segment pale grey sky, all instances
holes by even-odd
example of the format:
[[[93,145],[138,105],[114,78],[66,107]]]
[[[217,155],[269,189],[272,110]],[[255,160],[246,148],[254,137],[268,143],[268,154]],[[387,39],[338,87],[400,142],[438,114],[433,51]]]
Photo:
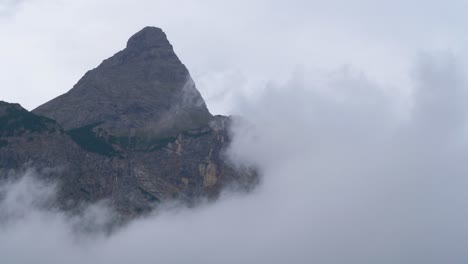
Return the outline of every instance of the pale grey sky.
[[[3,37],[0,46],[0,99],[19,103],[30,109],[70,89],[86,71],[95,67],[103,60],[124,47],[127,39],[144,26],[150,25],[162,27],[166,32],[176,51],[191,72],[212,111],[216,113],[232,112],[232,99],[245,94],[250,95],[267,83],[284,81],[298,68],[313,72],[336,70],[349,65],[357,72],[364,72],[367,77],[386,86],[407,89],[408,73],[416,56],[421,52],[443,51],[462,53],[467,43],[466,33],[467,22],[464,11],[468,8],[466,1],[429,1],[415,0],[377,1],[363,0],[359,1],[317,0],[268,1],[264,0],[215,1],[211,0],[198,1],[178,0],[171,1],[149,0],[104,0],[100,1],[84,0],[79,1],[61,0],[28,0],[24,1],[0,0],[0,33]]]

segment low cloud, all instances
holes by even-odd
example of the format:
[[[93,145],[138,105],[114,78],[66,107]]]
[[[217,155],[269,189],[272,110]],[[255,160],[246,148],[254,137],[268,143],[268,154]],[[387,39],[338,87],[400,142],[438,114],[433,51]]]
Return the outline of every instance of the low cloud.
[[[174,207],[160,211],[154,216],[135,221],[111,235],[77,236],[70,218],[63,215],[38,209],[29,197],[18,204],[17,190],[24,190],[35,197],[35,190],[39,190],[39,196],[47,196],[42,187],[30,189],[23,181],[5,190],[0,208],[35,208],[14,221],[0,227],[0,256],[4,263],[127,263],[131,262],[178,263],[360,263],[466,263],[468,256],[464,247],[468,242],[468,213],[466,209],[468,175],[466,124],[466,74],[464,65],[453,54],[422,54],[412,72],[413,89],[410,95],[403,95],[375,83],[364,74],[348,68],[318,77],[306,70],[296,72],[289,82],[269,86],[253,97],[239,96],[234,108],[247,120],[236,125],[233,130],[234,140],[228,155],[238,164],[252,164],[258,167],[262,177],[262,184],[249,195],[227,192],[216,202],[189,209]],[[93,210],[98,216],[103,209]]]

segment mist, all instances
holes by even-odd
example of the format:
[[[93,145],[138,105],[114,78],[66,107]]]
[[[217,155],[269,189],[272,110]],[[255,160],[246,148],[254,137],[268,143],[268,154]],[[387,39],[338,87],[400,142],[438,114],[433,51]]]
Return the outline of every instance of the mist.
[[[0,214],[7,217],[0,224],[0,258],[3,263],[122,263],[137,262],[150,263],[385,263],[466,263],[468,256],[465,249],[468,242],[467,179],[468,167],[467,162],[466,68],[463,61],[450,52],[420,54],[408,74],[411,81],[411,90],[404,94],[371,79],[364,72],[347,67],[324,73],[303,68],[293,72],[286,82],[270,82],[255,94],[240,94],[232,101],[234,113],[243,117],[232,128],[233,142],[226,154],[235,165],[258,167],[262,182],[252,193],[243,194],[227,189],[217,202],[200,204],[194,208],[167,206],[148,217],[134,221],[111,235],[76,231],[78,225],[98,226],[113,217],[103,204],[92,207],[85,218],[71,218],[61,213],[42,209],[41,202],[53,197],[55,186],[30,179],[38,172],[27,171],[21,181],[4,184],[1,190]]]

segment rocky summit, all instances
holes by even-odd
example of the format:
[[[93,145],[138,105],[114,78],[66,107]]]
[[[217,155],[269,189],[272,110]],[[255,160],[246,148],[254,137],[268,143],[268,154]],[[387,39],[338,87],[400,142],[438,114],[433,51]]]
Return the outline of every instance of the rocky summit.
[[[156,137],[173,135],[186,130],[208,125],[212,118],[186,67],[182,63],[176,55],[164,32],[160,28],[147,27],[130,38],[126,48],[105,61],[95,69],[90,71],[67,93],[54,99],[35,109],[34,113],[48,117],[57,121],[67,130],[74,129],[88,125],[98,124],[116,136]]]
[[[233,184],[247,190],[257,183],[257,174],[249,169],[240,169],[229,163],[224,154],[230,142],[229,127],[232,122],[231,118],[222,116],[211,116],[188,71],[176,55],[164,32],[160,28],[146,27],[129,39],[126,48],[104,61],[96,68],[90,71],[68,92],[48,102],[29,113],[19,105],[0,102],[0,179],[6,179],[18,175],[17,170],[36,169],[42,177],[58,183],[57,206],[67,210],[78,210],[84,205],[105,200],[123,217],[133,217],[149,211],[162,202],[177,199],[190,203],[202,197],[216,197],[225,186]]]

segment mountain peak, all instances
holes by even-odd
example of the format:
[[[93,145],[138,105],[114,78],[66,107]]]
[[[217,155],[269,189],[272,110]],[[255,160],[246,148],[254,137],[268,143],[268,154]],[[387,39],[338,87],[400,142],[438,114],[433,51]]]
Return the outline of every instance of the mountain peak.
[[[48,117],[55,120],[67,130],[78,128],[99,123],[114,135],[142,135],[154,137],[172,135],[187,130],[201,127],[207,125],[212,118],[185,65],[179,60],[165,34],[160,28],[152,27],[145,27],[130,38],[125,49],[105,60],[96,68],[88,72],[70,91],[35,109],[34,113]]]
[[[107,200],[117,214],[116,223],[148,212],[158,203],[176,198],[193,204],[200,197],[216,198],[222,187],[232,183],[247,190],[257,182],[257,174],[244,169],[238,170],[225,160],[225,149],[231,140],[228,132],[229,118],[216,116],[210,114],[187,69],[177,56],[163,31],[157,28],[147,27],[130,38],[128,46],[86,73],[70,91],[40,106],[31,113],[17,105],[0,101],[0,179],[8,179],[13,176],[9,171],[35,167],[45,179],[57,180],[57,203],[60,208],[78,213],[84,204]]]
[[[127,43],[127,49],[139,49],[156,48],[161,47],[170,46],[170,44],[165,33],[164,33],[162,29],[155,27],[145,27],[130,38]]]

